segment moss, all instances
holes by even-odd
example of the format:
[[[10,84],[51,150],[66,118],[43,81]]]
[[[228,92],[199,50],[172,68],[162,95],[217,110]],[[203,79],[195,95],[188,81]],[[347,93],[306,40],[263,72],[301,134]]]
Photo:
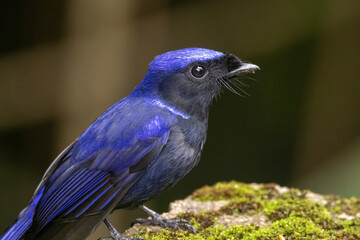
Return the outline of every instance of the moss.
[[[311,219],[313,222],[326,229],[336,228],[337,226],[335,222],[330,214],[326,208],[320,203],[316,203],[310,200],[306,199],[301,199],[297,198],[291,199],[280,199],[282,198],[264,202],[263,201],[264,206],[263,211],[273,222],[281,219],[285,219],[291,217],[298,217],[306,219]]]
[[[229,215],[236,214],[243,214],[247,213],[250,214],[254,213],[259,212],[260,209],[262,209],[261,202],[255,199],[244,199],[238,200],[239,199],[231,201],[228,204],[223,207],[220,208],[219,212],[223,214]]]
[[[275,239],[276,236],[281,235],[285,237],[286,239],[301,240],[325,238],[329,237],[328,233],[322,230],[322,228],[318,226],[311,220],[295,216],[290,216],[290,217],[276,221],[269,227],[262,228],[252,234],[252,235],[249,239]]]
[[[169,229],[153,230],[142,228],[135,235],[149,240],[168,239],[212,240],[233,239],[255,240],[259,239],[266,240],[273,240],[280,239],[279,235],[283,236],[286,240],[335,239],[355,240],[360,238],[360,218],[356,214],[360,212],[360,202],[357,198],[344,199],[334,196],[324,196],[325,202],[312,199],[308,197],[309,191],[296,189],[282,188],[275,184],[246,184],[233,181],[229,182],[218,183],[213,186],[206,186],[197,190],[192,194],[191,198],[201,202],[225,200],[226,204],[218,209],[203,211],[197,213],[189,212],[179,214],[178,218],[185,218],[194,226],[198,233],[193,235],[185,231],[178,231]],[[246,221],[233,221],[237,223],[222,222],[224,218],[233,219],[251,219]],[[255,219],[259,216],[266,218],[266,223],[258,224],[262,221],[249,221],[253,218]]]
[[[178,218],[187,220],[196,230],[198,232],[208,228],[208,227],[212,226],[216,224],[217,216],[219,216],[219,212],[215,211],[205,211],[198,214],[190,213],[182,213],[177,216],[180,217]]]
[[[213,186],[206,186],[199,189],[195,191],[192,195],[193,198],[199,201],[214,201],[218,200],[239,199],[246,199],[251,198],[255,196],[268,195],[268,191],[263,188],[257,188],[253,185],[246,184],[234,181],[229,182],[222,182],[218,183]]]
[[[354,215],[360,212],[360,201],[357,199],[353,197],[348,199],[341,199],[340,197],[336,196],[328,196],[327,198],[328,202],[326,206],[332,213],[339,214],[344,213],[350,215]]]
[[[214,239],[220,240],[243,239],[247,232],[251,232],[258,227],[250,226],[231,226],[229,227],[219,226],[217,227],[212,227],[208,228],[201,232],[197,234],[190,234],[186,232],[182,231],[176,232],[164,229],[158,232],[150,232],[140,235],[136,235],[149,240],[169,240],[178,239],[201,240],[216,240]]]

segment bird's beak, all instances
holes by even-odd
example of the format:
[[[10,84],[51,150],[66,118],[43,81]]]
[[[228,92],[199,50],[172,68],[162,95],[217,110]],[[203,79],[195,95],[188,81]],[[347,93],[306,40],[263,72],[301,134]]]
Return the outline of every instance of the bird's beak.
[[[257,65],[249,63],[242,63],[242,65],[238,68],[230,72],[225,76],[227,77],[231,77],[238,76],[244,73],[255,73],[256,70],[260,70],[260,69]]]

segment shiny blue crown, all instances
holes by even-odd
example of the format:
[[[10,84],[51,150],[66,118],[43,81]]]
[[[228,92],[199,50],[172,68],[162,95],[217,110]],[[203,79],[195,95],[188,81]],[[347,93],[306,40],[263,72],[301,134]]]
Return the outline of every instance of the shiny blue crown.
[[[198,61],[205,61],[210,60],[217,59],[224,55],[224,53],[212,50],[201,48],[187,48],[183,49],[167,52],[156,57],[150,64],[149,71],[159,71],[157,70],[168,72],[173,72],[178,70],[183,69],[191,63]]]

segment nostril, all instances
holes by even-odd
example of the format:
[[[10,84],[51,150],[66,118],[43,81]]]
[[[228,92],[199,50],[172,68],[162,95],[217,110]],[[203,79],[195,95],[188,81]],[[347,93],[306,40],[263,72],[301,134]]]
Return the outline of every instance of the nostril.
[[[236,55],[230,54],[226,54],[228,55],[227,59],[227,63],[228,71],[230,72],[235,70],[239,68],[242,64],[242,60],[235,56]]]

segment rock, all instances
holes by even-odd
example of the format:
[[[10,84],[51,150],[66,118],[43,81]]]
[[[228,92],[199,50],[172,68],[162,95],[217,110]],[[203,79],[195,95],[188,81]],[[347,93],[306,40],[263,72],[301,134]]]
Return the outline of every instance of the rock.
[[[321,195],[305,190],[283,187],[276,184],[247,184],[233,181],[217,183],[213,186],[206,186],[199,189],[183,200],[178,200],[170,204],[170,211],[161,215],[170,219],[176,219],[180,218],[188,220],[198,231],[195,235],[182,230],[165,229],[155,226],[143,226],[137,223],[123,234],[128,237],[139,236],[148,240],[171,239],[238,239],[253,240],[257,239],[266,240],[283,239],[287,240],[328,239],[360,239],[360,201],[355,198],[346,199],[331,195]]]

